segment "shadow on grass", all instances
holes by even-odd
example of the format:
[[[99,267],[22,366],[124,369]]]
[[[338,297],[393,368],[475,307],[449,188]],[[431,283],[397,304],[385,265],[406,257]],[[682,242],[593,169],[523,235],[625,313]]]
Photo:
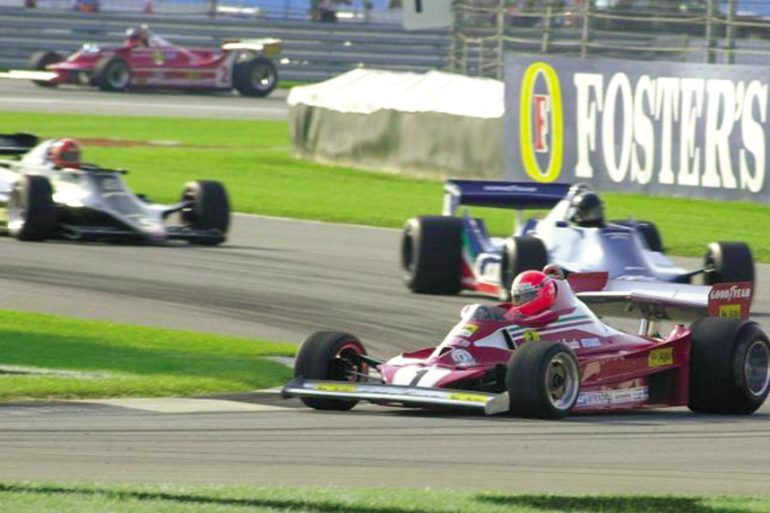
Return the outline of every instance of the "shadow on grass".
[[[701,498],[676,497],[612,496],[601,497],[595,496],[581,496],[513,495],[509,496],[499,495],[479,495],[474,498],[480,502],[507,507],[524,507],[553,512],[589,512],[614,513],[618,512],[627,513],[749,513],[749,509],[719,506],[712,506],[703,503]]]
[[[204,505],[241,508],[269,508],[278,512],[304,511],[326,513],[413,513],[420,510],[413,507],[363,505],[356,502],[346,503],[329,500],[300,499],[219,497],[208,495],[151,491],[113,489],[105,487],[73,487],[50,485],[35,485],[7,483],[0,483],[0,493],[20,493],[57,496],[80,496],[84,497],[170,503],[184,505]],[[468,499],[483,503],[477,511],[485,511],[484,506],[509,508],[513,511],[523,508],[560,512],[633,513],[750,513],[747,508],[705,505],[702,499],[694,497],[593,496],[503,495],[479,494],[474,496],[468,495]],[[444,509],[435,506],[429,510],[436,513],[449,513],[457,510],[455,504]],[[393,495],[394,502],[399,499],[397,491]]]
[[[276,511],[303,511],[327,513],[414,513],[414,509],[383,506],[365,506],[327,501],[276,499],[244,498],[234,498],[187,494],[182,493],[150,492],[93,488],[75,488],[52,486],[36,486],[8,484],[0,484],[0,493],[25,493],[51,495],[79,495],[85,497],[103,497],[107,499],[116,499],[155,502],[159,501],[179,504],[196,505],[227,506],[249,508],[270,508]]]

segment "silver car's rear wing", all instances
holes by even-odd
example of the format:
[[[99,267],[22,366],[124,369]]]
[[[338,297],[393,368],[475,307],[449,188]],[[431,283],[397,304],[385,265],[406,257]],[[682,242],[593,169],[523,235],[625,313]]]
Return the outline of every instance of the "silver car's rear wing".
[[[21,155],[27,152],[36,146],[40,141],[38,137],[32,134],[24,133],[15,133],[11,134],[0,134],[0,155]]]
[[[284,398],[295,397],[322,398],[344,400],[362,400],[376,403],[397,404],[408,406],[430,406],[467,409],[482,411],[488,416],[508,411],[509,401],[507,393],[497,394],[462,390],[416,387],[367,382],[346,382],[309,380],[298,376],[284,387],[281,393]]]

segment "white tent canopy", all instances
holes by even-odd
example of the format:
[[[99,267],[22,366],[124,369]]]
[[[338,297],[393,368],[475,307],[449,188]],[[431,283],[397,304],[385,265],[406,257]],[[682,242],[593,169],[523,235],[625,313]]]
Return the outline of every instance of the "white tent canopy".
[[[362,167],[412,172],[442,176],[499,177],[501,172],[502,119],[504,111],[504,86],[502,81],[484,78],[474,78],[437,71],[422,74],[365,69],[357,69],[321,83],[293,88],[288,97],[293,144],[296,153],[314,160],[347,164]]]
[[[300,104],[324,108],[344,113],[370,114],[382,110],[393,110],[412,113],[431,112],[488,119],[503,117],[504,86],[502,81],[485,78],[476,78],[436,71],[432,71],[422,74],[364,69],[357,69],[318,84],[294,87],[287,98],[289,106]]]

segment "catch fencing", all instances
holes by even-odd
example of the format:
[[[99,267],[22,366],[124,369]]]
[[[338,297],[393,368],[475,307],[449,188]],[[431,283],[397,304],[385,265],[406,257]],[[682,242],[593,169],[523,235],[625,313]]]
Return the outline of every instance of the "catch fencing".
[[[233,16],[248,18],[289,19],[295,20],[320,19],[320,10],[317,0],[0,0],[0,6],[11,7],[27,7],[39,9],[64,11],[68,10],[134,13],[147,12],[171,14],[197,14]],[[383,0],[347,0],[340,3],[336,9],[339,21],[354,22],[381,21],[395,18],[388,14],[394,9],[387,9],[388,3]]]
[[[770,65],[770,3],[766,0],[454,0],[454,25],[452,30],[451,69],[460,73],[501,78],[503,74],[503,57],[507,52],[609,57],[638,60]]]
[[[306,20],[292,20],[257,18],[251,19],[223,16],[214,17],[191,14],[134,14],[105,11],[85,13],[81,12],[0,7],[0,67],[10,69],[24,67],[30,54],[39,50],[54,50],[65,54],[75,50],[84,43],[113,44],[121,42],[126,28],[148,22],[152,30],[183,46],[216,47],[224,40],[238,38],[276,37],[284,40],[284,51],[278,63],[279,73],[284,80],[313,81],[323,80],[357,68],[368,68],[420,72],[447,67],[450,36],[447,30],[406,32],[397,25],[372,23],[323,23]]]

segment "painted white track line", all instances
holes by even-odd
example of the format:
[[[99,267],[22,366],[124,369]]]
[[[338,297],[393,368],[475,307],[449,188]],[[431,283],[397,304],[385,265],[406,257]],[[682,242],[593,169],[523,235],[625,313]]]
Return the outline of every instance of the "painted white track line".
[[[119,398],[117,399],[89,400],[76,401],[81,403],[96,404],[160,413],[198,413],[284,411],[290,409],[283,407],[217,399],[169,398]]]

